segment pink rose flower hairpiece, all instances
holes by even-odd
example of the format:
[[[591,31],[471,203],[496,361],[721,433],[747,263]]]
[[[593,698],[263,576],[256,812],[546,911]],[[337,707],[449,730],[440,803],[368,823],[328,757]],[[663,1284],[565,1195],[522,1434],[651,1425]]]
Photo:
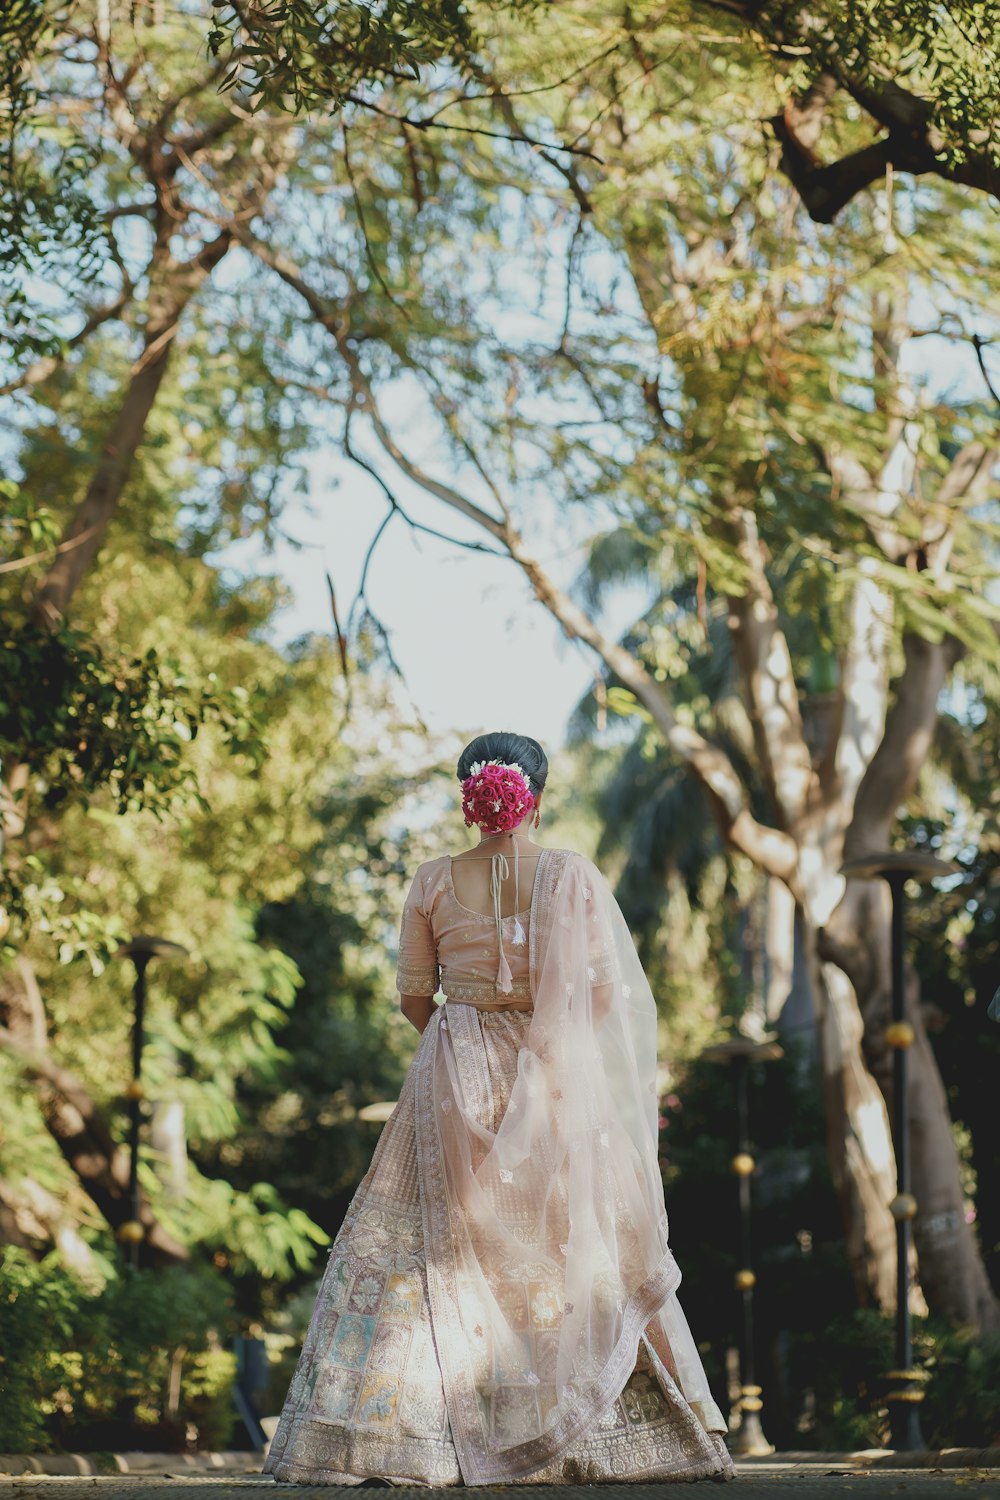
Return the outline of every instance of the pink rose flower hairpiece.
[[[494,761],[474,763],[462,784],[464,813],[466,826],[477,825],[487,837],[510,831],[518,826],[535,805],[535,799],[529,787],[527,775],[517,763],[506,764]]]

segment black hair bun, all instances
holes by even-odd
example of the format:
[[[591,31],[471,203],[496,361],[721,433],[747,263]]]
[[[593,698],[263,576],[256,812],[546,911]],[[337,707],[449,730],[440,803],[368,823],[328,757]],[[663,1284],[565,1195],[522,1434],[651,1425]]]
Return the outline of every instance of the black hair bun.
[[[506,765],[518,764],[526,775],[531,792],[537,797],[544,788],[548,773],[548,760],[542,747],[536,739],[508,732],[494,732],[481,735],[468,744],[459,757],[457,768],[458,779],[463,782],[471,773],[472,766],[479,762],[495,762]]]

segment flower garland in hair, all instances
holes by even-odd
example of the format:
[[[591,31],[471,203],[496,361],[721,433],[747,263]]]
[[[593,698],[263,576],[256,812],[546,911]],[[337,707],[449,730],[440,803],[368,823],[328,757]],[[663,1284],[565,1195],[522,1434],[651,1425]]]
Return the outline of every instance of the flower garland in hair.
[[[466,826],[478,825],[484,835],[488,837],[510,831],[519,825],[534,806],[535,799],[529,788],[527,774],[518,763],[506,764],[494,761],[473,763],[468,776],[462,781],[463,805]]]

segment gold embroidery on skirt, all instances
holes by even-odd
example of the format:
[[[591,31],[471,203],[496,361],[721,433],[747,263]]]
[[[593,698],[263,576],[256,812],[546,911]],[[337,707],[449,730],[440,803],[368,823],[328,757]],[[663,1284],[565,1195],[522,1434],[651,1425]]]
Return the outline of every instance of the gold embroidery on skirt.
[[[423,1220],[417,1180],[414,1070],[410,1071],[397,1109],[383,1131],[371,1167],[354,1198],[330,1256],[302,1353],[264,1469],[278,1480],[350,1485],[372,1475],[434,1486],[460,1485],[462,1477],[451,1437],[435,1338],[448,1337],[448,1329],[432,1330],[428,1299]],[[530,1483],[592,1483],[615,1479],[693,1478],[732,1474],[732,1465],[720,1436],[706,1432],[682,1397],[672,1377],[643,1340],[634,1374],[591,1434],[559,1459],[527,1476]],[[481,1099],[487,1122],[495,1131],[506,1109],[530,1015],[512,1008],[508,1005],[475,1021],[486,1092]],[[523,1315],[543,1338],[557,1314],[541,1288],[526,1287]],[[531,1388],[513,1385],[497,1409],[497,1421],[518,1425],[518,1402],[531,1398]],[[437,1044],[433,1022],[422,1039],[417,1058]]]

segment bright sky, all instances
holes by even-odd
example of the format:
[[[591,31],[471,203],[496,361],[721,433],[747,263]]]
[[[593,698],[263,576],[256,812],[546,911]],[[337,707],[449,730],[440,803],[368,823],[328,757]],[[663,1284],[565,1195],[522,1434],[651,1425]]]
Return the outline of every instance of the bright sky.
[[[593,681],[595,664],[588,650],[567,641],[547,611],[535,601],[516,565],[414,533],[396,516],[383,535],[370,566],[366,595],[386,630],[416,710],[434,736],[467,738],[484,730],[505,728],[533,735],[553,749],[563,742],[570,713]],[[324,575],[328,571],[333,581],[342,625],[358,585],[366,551],[387,507],[375,483],[332,450],[314,456],[309,500],[289,502],[283,529],[303,546],[281,546],[269,556],[249,546],[231,549],[223,560],[238,568],[257,566],[281,574],[295,598],[278,622],[279,640],[333,629]],[[934,337],[913,341],[908,350],[915,377],[935,393],[983,392],[972,352]],[[558,521],[545,513],[544,497],[537,498],[528,526],[538,557],[562,586],[570,586],[582,563],[582,552]],[[403,481],[397,484],[398,496],[415,520],[449,533],[488,540],[442,504]],[[613,637],[642,606],[637,590],[613,600],[605,628]],[[438,477],[458,483],[442,461],[428,454],[421,460]]]
[[[469,737],[484,730],[505,728],[533,735],[552,747],[562,742],[568,717],[595,675],[589,652],[567,641],[547,611],[535,601],[517,566],[414,532],[397,516],[382,535],[370,567],[366,592],[372,609],[389,632],[391,647],[417,711],[433,734]],[[279,619],[279,636],[286,641],[308,632],[332,632],[332,618],[324,574],[330,572],[342,626],[359,583],[367,548],[387,508],[374,482],[331,453],[316,458],[309,504],[291,503],[283,516],[284,531],[304,546],[281,546],[269,557],[246,548],[230,549],[224,561],[239,567],[256,565],[281,574],[294,593],[294,603]],[[471,538],[478,535],[444,506],[403,483],[397,489],[410,514],[423,524]],[[576,545],[541,542],[536,553],[562,585],[570,585],[583,557]],[[621,626],[628,617],[627,601],[621,600]]]

